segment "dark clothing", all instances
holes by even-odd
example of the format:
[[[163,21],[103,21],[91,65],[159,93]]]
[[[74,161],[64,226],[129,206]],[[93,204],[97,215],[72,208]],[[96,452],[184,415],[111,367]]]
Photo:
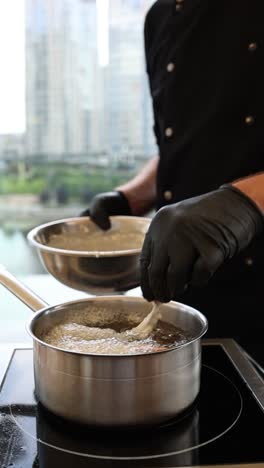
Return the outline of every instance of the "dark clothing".
[[[158,200],[156,208],[217,189],[221,185],[264,170],[264,30],[263,26],[264,2],[260,0],[255,2],[231,0],[158,0],[148,12],[145,23],[145,39],[146,61],[154,112],[154,129],[160,153],[160,160],[157,180]],[[264,285],[264,239],[260,239],[218,272],[206,288],[189,291],[180,299],[200,309],[210,319],[208,336],[232,336],[243,341],[255,340],[256,335],[262,336],[264,332],[264,304],[262,292]]]
[[[179,13],[175,10],[176,0],[158,0],[146,16],[145,31],[146,57],[155,117],[155,129],[161,157],[158,178],[158,206],[165,204],[164,193],[171,190],[173,196],[171,203],[216,189],[222,184],[264,170],[264,138],[263,134],[264,120],[264,30],[263,26],[264,10],[264,1],[256,0],[253,7],[251,0],[213,0],[185,0]]]
[[[252,356],[256,358],[261,365],[264,366],[264,353],[263,336],[264,332],[263,289],[263,276],[259,275],[248,275],[238,280],[228,281],[226,283],[212,282],[205,288],[193,289],[188,292],[181,297],[176,297],[177,301],[188,304],[202,312],[208,319],[208,331],[205,338],[213,337],[214,338],[233,338],[245,348]],[[257,346],[259,348],[258,353],[254,351]]]

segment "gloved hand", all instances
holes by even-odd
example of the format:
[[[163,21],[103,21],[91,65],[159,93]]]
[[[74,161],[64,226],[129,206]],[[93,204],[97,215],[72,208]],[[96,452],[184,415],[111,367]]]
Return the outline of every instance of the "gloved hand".
[[[93,221],[102,229],[107,230],[111,227],[109,216],[122,215],[132,215],[129,203],[126,197],[122,192],[116,191],[107,192],[96,195],[92,200],[90,208],[81,213],[81,216],[90,216]]]
[[[254,237],[264,229],[264,217],[254,202],[236,188],[229,185],[224,185],[215,191],[174,204],[164,207],[158,211],[151,223],[145,238],[141,255],[141,286],[144,297],[148,300],[155,300],[166,302],[183,292],[190,285],[195,287],[205,285],[222,264],[230,259],[249,244]]]

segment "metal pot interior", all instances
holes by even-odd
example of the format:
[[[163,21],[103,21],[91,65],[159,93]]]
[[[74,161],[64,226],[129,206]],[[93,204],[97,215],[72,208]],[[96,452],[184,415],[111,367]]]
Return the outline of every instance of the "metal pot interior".
[[[85,325],[104,328],[116,328],[116,324],[123,323],[127,328],[131,328],[141,322],[146,315],[150,312],[153,304],[146,302],[143,298],[120,296],[104,296],[102,297],[91,298],[69,302],[54,306],[49,307],[37,313],[30,321],[28,325],[28,332],[35,338],[42,341],[42,336],[53,327],[62,323],[71,321]],[[172,302],[162,305],[162,320],[186,330],[192,337],[187,343],[197,339],[204,335],[207,330],[207,320],[201,313],[194,309],[183,304],[170,301]]]

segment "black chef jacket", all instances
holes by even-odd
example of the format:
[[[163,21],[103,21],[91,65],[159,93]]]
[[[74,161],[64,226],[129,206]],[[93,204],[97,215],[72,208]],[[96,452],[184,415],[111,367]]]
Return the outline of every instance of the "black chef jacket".
[[[157,0],[150,9],[145,19],[145,40],[146,62],[154,113],[154,128],[160,155],[157,182],[158,201],[156,208],[217,189],[221,185],[264,170],[264,0]],[[207,288],[189,291],[179,300],[198,308],[210,318],[209,336],[232,336],[243,343],[258,336],[262,341],[264,332],[263,292],[264,282],[264,241],[262,237],[216,273]]]
[[[155,123],[154,128],[160,152],[160,162],[158,174],[158,207],[216,189],[222,184],[264,170],[264,0],[158,0],[148,12],[145,23],[145,42],[147,67],[153,104]]]

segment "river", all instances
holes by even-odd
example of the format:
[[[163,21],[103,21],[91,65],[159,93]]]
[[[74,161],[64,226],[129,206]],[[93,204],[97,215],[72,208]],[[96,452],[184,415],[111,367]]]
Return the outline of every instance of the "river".
[[[26,235],[19,231],[8,232],[0,228],[0,263],[6,267],[12,274],[21,276],[44,273],[44,269],[36,252],[29,244],[27,240]]]

